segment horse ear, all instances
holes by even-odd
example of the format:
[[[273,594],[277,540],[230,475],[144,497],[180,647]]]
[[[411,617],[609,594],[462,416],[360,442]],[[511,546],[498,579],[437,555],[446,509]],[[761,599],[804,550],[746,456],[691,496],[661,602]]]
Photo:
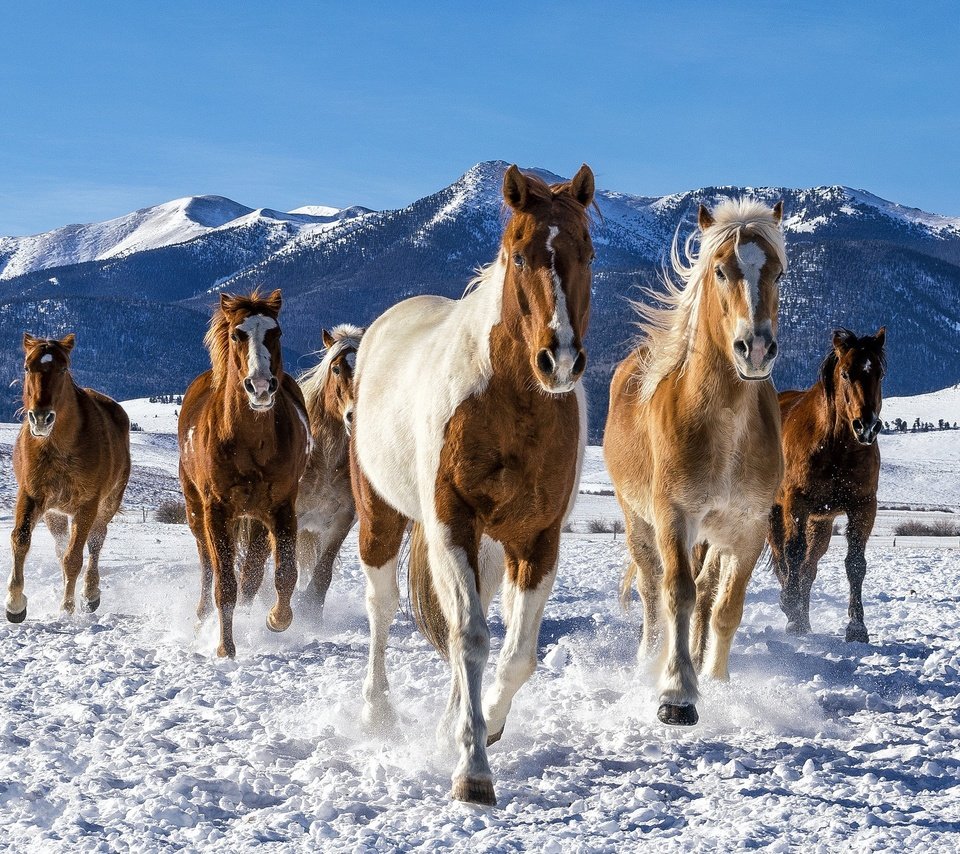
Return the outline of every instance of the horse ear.
[[[783,201],[781,198],[773,207],[773,216],[775,221],[779,226],[782,222],[783,212]]]
[[[579,203],[585,207],[589,206],[594,199],[595,189],[595,183],[594,174],[589,166],[584,163],[580,168],[572,180],[570,186],[570,191],[573,196]]]
[[[875,339],[879,347],[884,347],[885,343],[885,326],[881,326],[874,335],[874,339]]]
[[[529,195],[527,179],[520,171],[516,164],[512,164],[506,171],[504,175],[502,191],[505,200],[510,207],[521,212],[526,207]]]
[[[222,292],[220,295],[220,309],[226,313],[230,311],[235,305],[237,297],[227,292]]]
[[[701,203],[698,212],[698,224],[701,231],[704,231],[715,223],[715,220],[712,214],[706,206]]]
[[[267,297],[266,302],[275,313],[279,314],[281,309],[282,301],[282,296],[281,289],[277,288]]]
[[[70,333],[58,342],[63,349],[69,354],[75,346],[76,341],[76,337],[74,333]]]
[[[851,346],[857,337],[848,330],[842,328],[833,331],[833,348],[839,353],[843,352]]]
[[[322,333],[322,340],[325,348],[328,350],[332,348],[335,342],[335,340],[329,331],[323,328]]]
[[[37,346],[40,342],[40,340],[28,332],[24,332],[22,340],[22,345],[25,352],[29,353],[30,350]]]

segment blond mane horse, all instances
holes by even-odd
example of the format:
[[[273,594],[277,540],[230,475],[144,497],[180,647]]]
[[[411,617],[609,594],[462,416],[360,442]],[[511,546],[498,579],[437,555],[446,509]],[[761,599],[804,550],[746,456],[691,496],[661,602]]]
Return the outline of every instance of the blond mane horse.
[[[623,579],[626,598],[636,579],[645,611],[641,655],[650,654],[659,643],[662,606],[666,648],[659,681],[660,721],[678,726],[697,723],[698,667],[714,678],[727,679],[730,644],[741,619],[745,590],[765,540],[768,516],[783,470],[777,396],[770,377],[776,355],[778,284],[787,264],[781,227],[782,204],[771,208],[752,200],[732,200],[721,203],[712,213],[701,205],[698,232],[687,238],[682,259],[677,236],[673,239],[672,266],[682,285],[667,281],[666,308],[639,307],[644,341],[619,366],[612,381],[604,444],[605,458],[625,517],[631,562]],[[693,558],[694,546],[706,540],[710,548],[699,550],[702,564]]]

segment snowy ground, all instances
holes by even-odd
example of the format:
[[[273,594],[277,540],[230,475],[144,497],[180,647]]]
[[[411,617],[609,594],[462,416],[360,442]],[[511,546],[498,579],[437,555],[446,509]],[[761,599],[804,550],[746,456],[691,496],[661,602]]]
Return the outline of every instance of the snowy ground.
[[[368,635],[354,533],[348,538],[322,626],[299,614],[288,633],[273,635],[264,625],[270,592],[236,620],[239,657],[231,663],[215,659],[215,621],[193,630],[198,571],[194,542],[186,527],[144,522],[136,504],[112,525],[103,554],[103,603],[97,615],[66,618],[57,613],[61,584],[49,534],[39,527],[27,567],[28,620],[0,630],[0,849],[27,851],[197,850],[242,851],[273,842],[272,850],[537,850],[542,852],[652,850],[956,851],[960,845],[960,637],[960,548],[898,548],[881,535],[869,546],[865,604],[872,644],[844,644],[846,586],[839,539],[822,562],[811,614],[815,634],[801,640],[785,635],[771,571],[757,568],[734,649],[730,684],[705,684],[700,726],[683,732],[658,725],[652,678],[635,664],[639,613],[622,613],[615,595],[623,562],[622,536],[569,534],[563,540],[559,581],[545,612],[538,671],[517,697],[503,740],[490,751],[500,805],[495,811],[469,808],[447,800],[452,758],[436,752],[432,733],[448,691],[447,669],[402,613],[397,618],[387,654],[395,702],[406,726],[393,738],[366,733],[358,725]],[[960,505],[957,447],[928,444],[926,436],[881,437],[885,466],[881,497],[909,499],[913,505]],[[133,435],[138,500],[148,507],[176,487],[176,450],[171,436]],[[582,496],[578,522],[616,517],[609,495]],[[3,464],[0,541],[9,542],[11,483]],[[598,449],[590,449],[584,488],[606,485]],[[8,455],[13,428],[0,428],[0,452]],[[494,652],[499,651],[503,625],[493,616]]]

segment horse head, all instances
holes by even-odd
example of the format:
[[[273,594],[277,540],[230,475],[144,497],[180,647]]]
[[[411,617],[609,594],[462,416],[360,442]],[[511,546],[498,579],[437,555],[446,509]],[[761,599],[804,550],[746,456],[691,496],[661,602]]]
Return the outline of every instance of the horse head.
[[[586,354],[582,343],[589,319],[591,268],[594,253],[589,231],[587,210],[594,197],[594,175],[585,163],[570,182],[549,186],[538,178],[522,174],[516,165],[509,167],[503,178],[503,195],[513,214],[504,232],[500,257],[505,267],[503,317],[509,328],[522,339],[528,352],[531,372],[543,390],[550,393],[566,393],[572,389],[586,367]]]
[[[838,412],[848,423],[857,441],[863,445],[870,445],[875,441],[881,430],[882,382],[886,367],[885,348],[885,327],[881,327],[875,334],[858,337],[847,329],[834,330],[831,352],[828,356],[829,368],[832,374],[828,389],[833,391],[834,401]]]
[[[49,437],[53,429],[63,392],[73,386],[69,374],[70,354],[75,345],[75,337],[72,333],[59,340],[37,338],[28,333],[24,333],[22,343],[25,354],[23,396],[23,407],[26,412],[30,433],[37,438]]]

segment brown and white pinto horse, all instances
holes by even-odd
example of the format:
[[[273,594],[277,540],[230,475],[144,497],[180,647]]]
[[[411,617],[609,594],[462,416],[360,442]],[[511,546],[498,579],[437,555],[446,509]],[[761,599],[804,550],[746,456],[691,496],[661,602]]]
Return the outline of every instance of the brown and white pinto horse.
[[[90,554],[84,581],[83,609],[92,612],[99,607],[101,594],[98,562],[108,525],[120,507],[130,473],[129,419],[122,407],[104,394],[76,386],[70,373],[70,356],[76,341],[72,333],[59,340],[37,338],[24,333],[25,373],[22,404],[27,415],[14,446],[13,463],[18,489],[12,538],[13,562],[6,603],[6,618],[16,624],[26,618],[27,599],[24,593],[24,564],[34,529],[41,515],[55,540],[57,557],[61,560],[65,584],[62,609],[74,612],[76,583],[82,569],[85,544]]]
[[[682,260],[676,236],[672,248],[672,267],[685,286],[667,281],[666,308],[639,307],[645,341],[620,364],[613,378],[604,441],[605,457],[625,519],[631,561],[624,578],[625,597],[636,579],[644,608],[642,655],[651,653],[659,642],[662,589],[666,636],[665,665],[659,679],[659,719],[667,724],[690,725],[697,723],[698,665],[714,678],[727,680],[729,648],[741,619],[746,586],[763,547],[769,512],[783,471],[778,403],[770,377],[777,350],[778,283],[787,265],[780,223],[783,209],[748,200],[728,200],[711,212],[701,205],[698,232],[688,238]],[[701,571],[697,575],[693,546],[709,541]],[[691,655],[691,618],[695,655]]]
[[[587,362],[582,343],[589,317],[592,248],[587,210],[594,197],[593,173],[585,164],[571,182],[550,186],[512,166],[504,173],[503,196],[513,211],[497,257],[460,301],[426,296],[405,300],[385,313],[366,331],[358,353],[352,463],[353,483],[360,523],[359,552],[368,581],[367,602],[371,636],[369,665],[364,687],[364,720],[375,725],[393,722],[384,658],[388,631],[398,606],[397,557],[409,520],[422,524],[429,566],[410,569],[415,601],[438,603],[424,615],[430,637],[448,648],[452,671],[451,694],[437,737],[454,739],[460,751],[451,794],[456,799],[492,805],[496,799],[486,751],[488,730],[493,741],[501,734],[513,696],[534,670],[540,621],[555,577],[561,528],[575,495],[586,432],[585,401],[579,381]],[[490,649],[485,610],[504,574],[506,562],[505,620],[506,636],[494,683],[481,706],[481,678]]]
[[[249,516],[261,523],[249,548],[266,552],[268,530],[274,541],[277,600],[266,620],[272,631],[285,631],[294,617],[289,603],[297,580],[295,553],[297,530],[295,507],[299,481],[306,467],[310,436],[305,405],[298,384],[283,371],[278,320],[282,295],[278,289],[265,298],[256,291],[247,297],[222,294],[205,338],[213,368],[195,379],[185,395],[179,416],[180,478],[186,502],[188,522],[197,541],[201,570],[201,593],[197,613],[202,620],[210,610],[210,587],[213,580],[220,619],[219,656],[235,656],[232,622],[237,596],[235,566],[237,522]],[[263,559],[248,560],[244,566],[263,572]],[[259,584],[240,579],[244,588],[256,590]]]
[[[342,324],[321,333],[326,353],[320,363],[300,377],[299,382],[306,402],[313,439],[313,449],[299,488],[297,503],[298,532],[297,560],[301,578],[307,579],[308,604],[321,613],[332,577],[334,563],[344,540],[356,518],[350,475],[349,442],[354,407],[353,384],[356,356],[364,330],[350,324]]]
[[[881,457],[876,439],[881,429],[882,381],[885,370],[885,328],[872,335],[860,337],[845,329],[834,331],[832,345],[821,367],[818,381],[806,391],[783,391],[779,396],[782,420],[785,475],[770,516],[770,542],[774,566],[782,587],[780,604],[788,620],[787,631],[800,634],[810,631],[809,612],[810,594],[819,562],[829,547],[835,517],[846,513],[848,550],[845,564],[850,589],[846,641],[869,642],[862,604],[862,585],[866,570],[865,547],[875,521]]]

